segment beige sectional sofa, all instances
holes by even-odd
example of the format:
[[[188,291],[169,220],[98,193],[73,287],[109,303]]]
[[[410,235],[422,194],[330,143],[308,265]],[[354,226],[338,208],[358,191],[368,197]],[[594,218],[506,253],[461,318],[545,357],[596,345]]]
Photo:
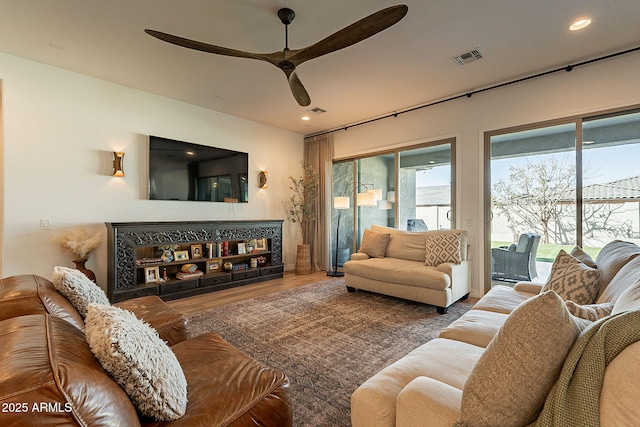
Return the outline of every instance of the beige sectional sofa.
[[[468,257],[467,232],[463,230],[444,230],[417,232],[410,232],[382,226],[373,225],[370,229],[365,230],[360,251],[351,255],[351,260],[344,263],[345,284],[350,291],[359,289],[438,306],[438,312],[445,313],[447,307],[459,300],[467,297],[470,291],[470,273]]]
[[[513,287],[495,286],[464,315],[442,331],[438,337],[419,347],[368,380],[353,393],[351,401],[352,425],[356,427],[399,426],[513,426],[526,425],[545,426],[568,425],[636,426],[640,425],[640,334],[640,248],[632,243],[615,241],[606,245],[595,260],[596,269],[586,266],[588,260],[576,261],[581,256],[561,256],[573,266],[569,269],[556,258],[549,282],[542,284],[520,282]],[[595,304],[578,305],[561,298],[565,286],[576,286],[585,290],[587,282],[595,287]]]

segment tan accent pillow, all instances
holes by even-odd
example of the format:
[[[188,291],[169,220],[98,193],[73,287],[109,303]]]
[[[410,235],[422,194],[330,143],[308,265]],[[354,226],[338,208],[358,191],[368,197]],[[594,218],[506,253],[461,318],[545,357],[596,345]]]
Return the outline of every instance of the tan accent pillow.
[[[390,237],[390,233],[383,233],[374,231],[370,229],[365,229],[363,235],[362,241],[358,252],[367,254],[369,257],[376,258],[384,258],[386,250]]]
[[[598,294],[600,273],[598,269],[591,268],[576,258],[570,255],[563,250],[560,250],[552,266],[550,275],[548,280],[541,291],[553,290],[565,300],[569,300],[581,305],[592,304]]]
[[[460,264],[462,260],[461,255],[461,235],[458,233],[445,233],[441,234],[425,235],[426,253],[425,266],[437,266],[443,263],[450,262],[448,263]]]
[[[137,318],[132,312],[113,306],[90,304],[85,321],[87,341],[92,351],[103,367],[125,391],[140,413],[160,421],[168,421],[178,419],[185,414],[187,402],[187,382],[181,367],[173,351],[159,337],[157,332],[145,322]]]
[[[570,251],[569,255],[573,256],[588,266],[593,268],[597,268],[596,264],[593,260],[590,255],[585,252],[584,251],[580,246],[576,246]]]
[[[462,397],[460,417],[456,425],[470,427],[523,426],[535,421],[544,404],[547,395],[558,378],[565,359],[574,342],[587,322],[570,315],[562,299],[552,291],[548,291],[525,301],[511,313],[478,361],[465,384]]]
[[[599,304],[579,305],[572,301],[564,301],[567,308],[571,314],[580,318],[593,321],[609,316],[612,312],[614,305],[613,301]]]
[[[89,304],[93,303],[105,305],[111,305],[104,291],[79,270],[55,265],[54,269],[52,282],[55,289],[66,297],[83,319],[85,318]]]

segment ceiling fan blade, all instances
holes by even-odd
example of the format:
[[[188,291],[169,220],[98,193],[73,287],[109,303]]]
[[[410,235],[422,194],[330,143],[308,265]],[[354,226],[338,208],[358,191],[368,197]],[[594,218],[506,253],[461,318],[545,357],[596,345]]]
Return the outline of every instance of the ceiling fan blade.
[[[356,22],[312,45],[305,48],[292,51],[288,59],[296,65],[302,64],[301,63],[355,44],[384,30],[400,21],[408,13],[408,7],[405,5],[397,5],[383,9]]]
[[[310,97],[308,93],[304,87],[294,71],[293,71],[288,74],[288,79],[291,90],[294,97],[300,106],[308,106],[311,102]],[[284,74],[287,74],[286,70]]]
[[[231,49],[184,38],[150,29],[143,30],[148,34],[163,41],[179,46],[204,52],[236,57],[264,60],[271,62],[265,55],[253,53]]]

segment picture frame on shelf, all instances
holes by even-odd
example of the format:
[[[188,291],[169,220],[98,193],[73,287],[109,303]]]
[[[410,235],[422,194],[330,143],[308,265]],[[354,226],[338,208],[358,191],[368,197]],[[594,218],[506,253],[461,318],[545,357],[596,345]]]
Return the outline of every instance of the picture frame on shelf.
[[[174,251],[175,262],[176,261],[182,261],[189,260],[189,251],[185,250],[182,250],[178,251]]]
[[[206,266],[206,272],[209,273],[216,273],[221,271],[222,267],[222,260],[218,258],[216,259],[212,259],[207,261]]]
[[[266,251],[267,249],[267,242],[265,238],[260,238],[262,239],[256,239],[255,248],[256,251]]]
[[[237,252],[239,255],[242,254],[246,254],[246,246],[244,242],[239,242],[237,245]]]
[[[191,257],[192,259],[201,258],[203,257],[202,250],[202,244],[192,244],[191,247]]]
[[[145,279],[145,284],[155,283],[159,281],[160,277],[159,271],[159,267],[158,266],[154,266],[152,267],[145,267],[144,271]]]

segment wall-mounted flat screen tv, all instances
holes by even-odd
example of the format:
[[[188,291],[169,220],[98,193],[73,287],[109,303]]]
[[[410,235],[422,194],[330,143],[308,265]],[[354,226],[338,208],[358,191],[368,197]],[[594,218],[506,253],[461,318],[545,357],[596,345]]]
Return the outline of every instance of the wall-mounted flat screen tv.
[[[156,200],[228,202],[248,202],[248,153],[180,141],[154,136],[149,136],[149,199]]]

